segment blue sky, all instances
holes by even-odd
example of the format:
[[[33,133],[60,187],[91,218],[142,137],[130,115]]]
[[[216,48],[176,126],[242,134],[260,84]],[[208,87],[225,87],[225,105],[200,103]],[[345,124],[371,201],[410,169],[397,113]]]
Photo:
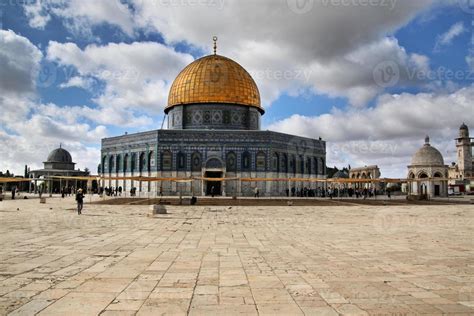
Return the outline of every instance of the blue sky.
[[[255,3],[244,1],[199,2],[199,8],[185,1],[163,7],[157,6],[155,1],[111,1],[107,4],[86,1],[66,1],[30,1],[23,5],[10,3],[1,7],[4,44],[0,49],[5,75],[17,75],[7,65],[25,63],[33,80],[31,89],[3,87],[11,99],[4,98],[2,106],[10,112],[0,122],[3,142],[27,143],[28,139],[45,144],[44,149],[34,148],[34,154],[24,155],[31,147],[18,145],[15,152],[3,153],[1,169],[21,170],[24,163],[38,168],[46,153],[60,141],[70,148],[80,168],[88,167],[93,170],[99,161],[100,138],[161,127],[168,88],[175,75],[193,59],[210,53],[212,35],[219,35],[219,52],[239,62],[253,75],[259,86],[266,111],[262,127],[310,137],[322,137],[328,141],[328,163],[339,166],[373,164],[381,165],[384,176],[403,176],[412,152],[419,146],[424,134],[429,134],[448,160],[454,160],[452,142],[462,121],[474,125],[472,106],[466,99],[472,92],[472,73],[468,63],[472,44],[474,14],[464,9],[455,1],[449,4],[427,0],[411,5],[396,0],[394,8],[378,7],[365,8],[352,1],[352,7],[319,6],[316,1],[304,12],[295,11],[291,0]],[[394,62],[400,74],[398,80],[387,86],[379,86],[376,73],[388,62]],[[369,142],[385,144],[390,151],[375,149],[366,153],[356,149],[341,150],[346,144],[358,145]],[[25,61],[12,53],[15,40],[31,52],[31,61]],[[11,119],[17,119],[37,129],[36,133],[27,133],[11,124]],[[8,105],[19,100],[28,104],[21,111]],[[291,74],[287,79],[278,79],[275,73],[285,71]],[[413,109],[415,119],[407,117],[408,109]],[[452,79],[447,69],[458,73]],[[451,105],[445,100],[456,100]],[[232,19],[225,18],[233,12]],[[251,11],[255,18],[248,17]]]

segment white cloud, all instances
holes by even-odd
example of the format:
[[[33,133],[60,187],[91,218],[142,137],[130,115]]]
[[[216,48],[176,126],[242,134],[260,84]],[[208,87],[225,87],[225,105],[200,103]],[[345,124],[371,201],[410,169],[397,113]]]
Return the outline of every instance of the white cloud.
[[[332,2],[306,1],[307,9],[296,6],[294,0],[239,1],[235,0],[173,1],[131,0],[125,4],[120,1],[73,0],[49,7],[49,12],[67,20],[79,30],[91,30],[93,26],[105,23],[116,25],[129,35],[139,29],[148,32],[156,32],[163,36],[168,46],[183,43],[209,52],[211,48],[211,37],[215,34],[219,36],[219,52],[232,58],[241,64],[252,74],[267,74],[256,78],[264,105],[268,106],[283,93],[295,95],[308,90],[336,97],[347,97],[352,104],[359,107],[385,89],[373,81],[373,71],[377,61],[394,60],[402,66],[413,66],[410,62],[412,57],[389,36],[416,16],[431,7],[435,0],[402,1],[381,1],[374,5],[338,5]],[[146,107],[151,97],[142,98],[143,94],[133,94],[134,89],[128,89],[129,97],[114,98],[114,90],[98,99],[99,103],[112,100],[119,103],[126,102],[132,97]],[[303,79],[297,74],[302,72],[312,72]],[[354,60],[354,54],[364,55],[363,59]],[[287,77],[279,78],[278,73],[290,73]],[[146,88],[150,90],[159,84],[155,82]]]
[[[86,106],[64,106],[60,107],[52,103],[48,104],[42,104],[37,106],[37,112],[52,119],[56,119],[60,118],[64,123],[71,124],[82,119],[86,119],[99,124],[126,127],[134,127],[141,126],[148,127],[152,125],[153,121],[150,117],[143,115],[137,116],[131,111],[120,109],[115,109],[111,107],[103,108],[94,108]]]
[[[429,134],[433,142],[445,156],[445,162],[449,163],[455,159],[452,152],[456,149],[453,140],[458,133],[457,129],[463,121],[474,127],[474,109],[471,102],[474,97],[474,86],[467,87],[450,94],[434,94],[422,93],[418,94],[384,95],[379,98],[374,108],[352,109],[346,112],[335,109],[329,113],[313,117],[296,115],[270,125],[268,129],[309,137],[321,137],[328,141],[328,164],[338,164],[340,167],[351,163],[352,167],[359,165],[379,164],[385,176],[403,177],[412,155],[421,144],[425,135]]]
[[[74,87],[81,88],[86,90],[90,90],[93,86],[94,82],[94,79],[76,76],[71,78],[66,82],[60,84],[59,87],[64,89],[65,88],[69,88]]]
[[[0,94],[3,98],[6,95],[17,95],[23,93],[33,93],[35,90],[35,82],[39,71],[42,55],[41,51],[34,46],[27,38],[20,36],[9,30],[0,30],[0,74]]]
[[[162,44],[149,42],[136,42],[129,44],[122,43],[118,44],[112,43],[102,46],[90,45],[82,50],[74,43],[66,43],[50,42],[47,51],[47,58],[63,66],[71,66],[78,70],[81,77],[93,78],[105,83],[105,90],[94,100],[103,108],[112,108],[117,111],[123,110],[136,111],[145,111],[151,113],[161,113],[167,102],[167,97],[170,85],[180,70],[193,60],[191,55],[178,52]]]
[[[294,10],[293,0],[267,1],[224,1],[221,7],[217,1],[208,1],[198,2],[194,5],[187,5],[183,2],[169,2],[183,5],[165,5],[161,2],[136,0],[135,5],[135,21],[143,27],[160,32],[168,44],[184,42],[208,51],[211,49],[211,36],[215,34],[219,36],[218,52],[236,60],[252,73],[259,73],[272,70],[269,76],[255,79],[260,88],[264,105],[268,106],[283,93],[297,94],[311,87],[315,92],[337,97],[348,97],[351,103],[358,106],[362,105],[384,89],[373,81],[373,71],[378,61],[395,59],[398,64],[411,66],[409,54],[392,38],[385,38],[422,11],[430,7],[433,1],[398,1],[394,7],[381,5],[371,6],[339,6],[313,1],[304,2],[314,5],[307,10]],[[292,77],[288,79],[275,79],[274,72],[293,72],[310,71],[311,75],[308,80]],[[355,58],[357,54],[365,58]]]
[[[43,1],[34,1],[32,2],[28,2],[23,5],[24,10],[29,22],[30,27],[40,29],[44,29],[45,27],[51,19],[51,16],[47,13]]]
[[[85,0],[70,0],[66,1],[58,0],[42,1],[38,0],[33,2],[28,1],[23,6],[26,15],[29,20],[29,25],[34,28],[43,29],[51,19],[51,15],[62,19],[64,25],[68,28],[70,32],[77,36],[81,36],[89,39],[93,38],[93,32],[92,28],[97,25],[106,24],[118,26],[127,36],[132,36],[134,32],[134,24],[132,16],[129,13],[126,5],[122,4],[120,0],[107,1]]]
[[[443,47],[451,45],[454,39],[463,34],[466,30],[463,22],[458,22],[451,26],[449,30],[442,34],[437,37],[437,40],[435,46],[435,51],[439,50]]]
[[[100,156],[97,149],[99,140],[107,135],[105,127],[101,125],[93,126],[89,124],[79,122],[79,115],[69,120],[62,120],[60,116],[49,116],[37,102],[36,87],[37,79],[41,69],[42,55],[38,48],[27,39],[11,31],[0,30],[0,87],[0,170],[8,169],[17,174],[22,174],[25,163],[35,168],[42,167],[42,162],[47,156],[50,150],[55,148],[61,143],[66,144],[77,152],[86,152],[88,157],[78,156],[73,156],[82,167],[95,168]],[[97,151],[96,156],[93,162],[91,154]],[[97,116],[97,113],[89,113],[91,118]]]

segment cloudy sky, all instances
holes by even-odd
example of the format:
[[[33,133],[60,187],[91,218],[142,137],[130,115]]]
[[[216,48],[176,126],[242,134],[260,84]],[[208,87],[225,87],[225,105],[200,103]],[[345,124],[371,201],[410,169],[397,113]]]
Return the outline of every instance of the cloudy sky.
[[[1,1],[0,9],[0,169],[22,174],[25,163],[32,168],[41,167],[47,153],[61,144],[71,152],[78,168],[90,168],[95,174],[100,158],[100,140],[105,137],[160,128],[170,85],[180,70],[195,59],[211,53],[213,35],[219,36],[218,52],[240,63],[252,74],[260,89],[266,113],[263,118],[263,128],[327,140],[328,166],[359,166],[378,164],[384,177],[404,177],[411,157],[428,133],[449,164],[455,159],[454,139],[461,123],[465,122],[474,129],[474,7],[466,0],[258,0],[27,0],[23,1]]]

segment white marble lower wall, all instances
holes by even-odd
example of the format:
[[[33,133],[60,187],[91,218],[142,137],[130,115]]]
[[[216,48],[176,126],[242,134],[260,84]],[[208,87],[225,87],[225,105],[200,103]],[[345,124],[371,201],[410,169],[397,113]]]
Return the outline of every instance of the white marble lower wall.
[[[102,185],[104,187],[122,188],[122,196],[129,196],[132,188],[136,188],[136,195],[145,197],[168,196],[192,196],[190,195],[200,196],[205,195],[207,188],[207,182],[202,180],[194,180],[191,182],[184,182],[162,181],[153,182],[130,180],[106,180]],[[238,180],[230,180],[222,183],[222,194],[226,196],[253,196],[255,193],[255,187],[258,187],[260,196],[286,196],[288,192],[291,194],[292,187],[298,190],[305,188],[312,190],[319,188],[324,188],[326,184],[307,181],[292,182],[282,181],[270,181],[242,182]],[[230,178],[236,177],[249,178],[316,178],[324,179],[324,176],[290,175],[267,172],[245,172],[243,173],[227,173],[225,177]],[[122,173],[110,175],[113,177],[128,177],[135,176],[152,177],[175,178],[201,177],[203,175],[199,172],[183,172],[171,171],[169,172],[158,172],[147,174],[138,174]]]

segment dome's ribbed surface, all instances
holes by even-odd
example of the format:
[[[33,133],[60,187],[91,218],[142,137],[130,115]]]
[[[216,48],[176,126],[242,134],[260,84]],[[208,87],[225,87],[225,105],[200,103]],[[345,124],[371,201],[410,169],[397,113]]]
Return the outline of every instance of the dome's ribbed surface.
[[[47,162],[57,162],[68,163],[72,163],[72,158],[69,152],[66,150],[62,148],[58,148],[54,150],[48,155]]]
[[[411,166],[444,166],[444,160],[442,154],[437,149],[433,147],[429,144],[426,144],[416,152],[412,158]]]
[[[177,105],[196,104],[210,104],[214,103],[223,104],[234,104],[258,108],[263,113],[264,111],[261,104],[259,91],[256,84],[250,75],[244,68],[234,61],[228,58],[218,55],[210,55],[197,60],[186,67],[177,77],[173,83],[169,93],[168,104],[164,112]]]

